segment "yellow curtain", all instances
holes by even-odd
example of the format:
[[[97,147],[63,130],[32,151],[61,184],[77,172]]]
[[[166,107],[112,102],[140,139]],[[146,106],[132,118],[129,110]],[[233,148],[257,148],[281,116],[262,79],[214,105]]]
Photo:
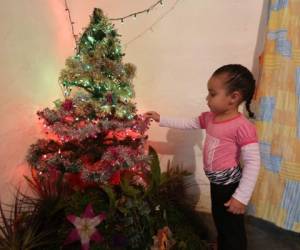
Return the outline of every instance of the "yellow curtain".
[[[249,209],[250,214],[272,222],[281,227],[293,231],[300,232],[300,0],[279,0],[270,2],[269,16],[267,34],[264,51],[261,62],[261,72],[256,96],[257,112],[257,119],[256,123],[259,136],[262,164],[261,170]]]

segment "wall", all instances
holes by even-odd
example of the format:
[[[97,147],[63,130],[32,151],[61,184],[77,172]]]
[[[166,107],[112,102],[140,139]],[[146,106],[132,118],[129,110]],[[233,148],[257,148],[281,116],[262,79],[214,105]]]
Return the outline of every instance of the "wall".
[[[121,40],[125,45],[125,61],[134,63],[137,67],[137,75],[135,80],[136,100],[139,111],[155,110],[165,115],[190,117],[206,110],[206,83],[211,73],[219,66],[229,63],[240,63],[253,69],[261,48],[261,40],[258,36],[261,22],[265,18],[262,14],[267,1],[257,0],[248,1],[236,0],[169,0],[151,12],[127,21],[122,24],[117,21],[116,26],[122,36]],[[10,0],[2,3],[0,11],[1,20],[0,29],[2,36],[0,51],[0,70],[1,80],[0,103],[1,126],[0,131],[0,157],[1,161],[0,192],[2,200],[9,200],[14,189],[23,180],[22,175],[28,173],[24,158],[29,145],[41,136],[35,112],[41,108],[52,105],[52,101],[62,97],[57,78],[67,56],[72,55],[74,46],[63,0]],[[202,170],[202,142],[204,134],[200,131],[183,132],[171,129],[160,128],[154,123],[149,132],[150,142],[160,153],[162,166],[165,167],[168,160],[180,165],[194,173],[190,180],[190,192],[194,194],[194,201],[198,210],[209,210],[209,186]],[[79,33],[87,24],[93,8],[100,6],[109,17],[119,17],[135,11],[142,10],[154,3],[156,0],[112,0],[108,1],[100,0],[71,0],[69,5],[75,25],[75,32]]]

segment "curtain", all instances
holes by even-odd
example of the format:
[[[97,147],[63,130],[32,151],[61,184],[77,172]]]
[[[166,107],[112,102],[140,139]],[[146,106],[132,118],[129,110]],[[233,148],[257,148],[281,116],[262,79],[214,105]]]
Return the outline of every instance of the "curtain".
[[[256,124],[260,142],[261,160],[262,164],[256,187],[249,208],[249,213],[257,217],[270,221],[283,228],[297,232],[300,232],[300,0],[279,0],[270,2],[269,17],[265,45],[263,54],[261,58],[261,69],[258,86],[255,99],[257,117]]]

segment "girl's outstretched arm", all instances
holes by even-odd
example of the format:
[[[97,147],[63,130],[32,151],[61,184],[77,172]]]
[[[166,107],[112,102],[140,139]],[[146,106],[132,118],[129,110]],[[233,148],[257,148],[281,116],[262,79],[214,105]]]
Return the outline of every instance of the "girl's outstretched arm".
[[[145,113],[144,112],[144,117],[151,119],[152,119],[157,122],[159,122],[159,125],[162,127],[174,128],[179,129],[199,129],[200,127],[199,117],[191,118],[176,118],[170,117],[160,116],[160,114],[154,111],[149,111]]]

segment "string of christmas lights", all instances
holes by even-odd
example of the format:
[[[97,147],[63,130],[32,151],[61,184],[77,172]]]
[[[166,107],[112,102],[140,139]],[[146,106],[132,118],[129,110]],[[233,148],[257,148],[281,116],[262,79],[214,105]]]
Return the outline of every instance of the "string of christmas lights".
[[[126,50],[129,44],[133,42],[141,37],[150,30],[151,31],[153,32],[153,28],[162,20],[172,11],[174,10],[176,6],[181,0],[176,0],[176,1],[169,10],[162,14],[156,21],[151,24],[153,25],[151,25],[138,35],[131,39],[127,42],[124,45],[124,49]]]
[[[122,22],[123,23],[125,19],[132,17],[135,18],[139,15],[144,13],[148,13],[153,10],[156,6],[161,5],[163,5],[163,1],[161,0],[159,0],[148,8],[144,10],[136,12],[133,13],[126,16],[117,18],[112,18],[108,20],[114,21],[118,21],[118,20]]]
[[[69,21],[71,25],[71,29],[72,35],[74,39],[75,45],[75,51],[77,51],[77,40],[78,36],[75,34],[74,27],[75,22],[72,19],[70,10],[68,4],[67,0],[65,0],[65,9],[68,13],[68,15]]]
[[[121,17],[108,19],[111,21],[121,21],[121,23],[124,23],[124,19],[125,20],[132,17],[135,18],[139,15],[146,13],[148,14],[151,11],[156,7],[159,5],[163,5],[163,0],[160,0],[153,4],[149,7],[141,11],[135,12],[128,15]],[[68,4],[67,0],[65,0],[65,9],[68,13],[69,23],[70,21],[72,35],[74,39],[75,45],[76,46],[75,50],[77,50],[77,39],[79,37],[75,34],[74,27],[75,22],[72,19],[70,10]]]

